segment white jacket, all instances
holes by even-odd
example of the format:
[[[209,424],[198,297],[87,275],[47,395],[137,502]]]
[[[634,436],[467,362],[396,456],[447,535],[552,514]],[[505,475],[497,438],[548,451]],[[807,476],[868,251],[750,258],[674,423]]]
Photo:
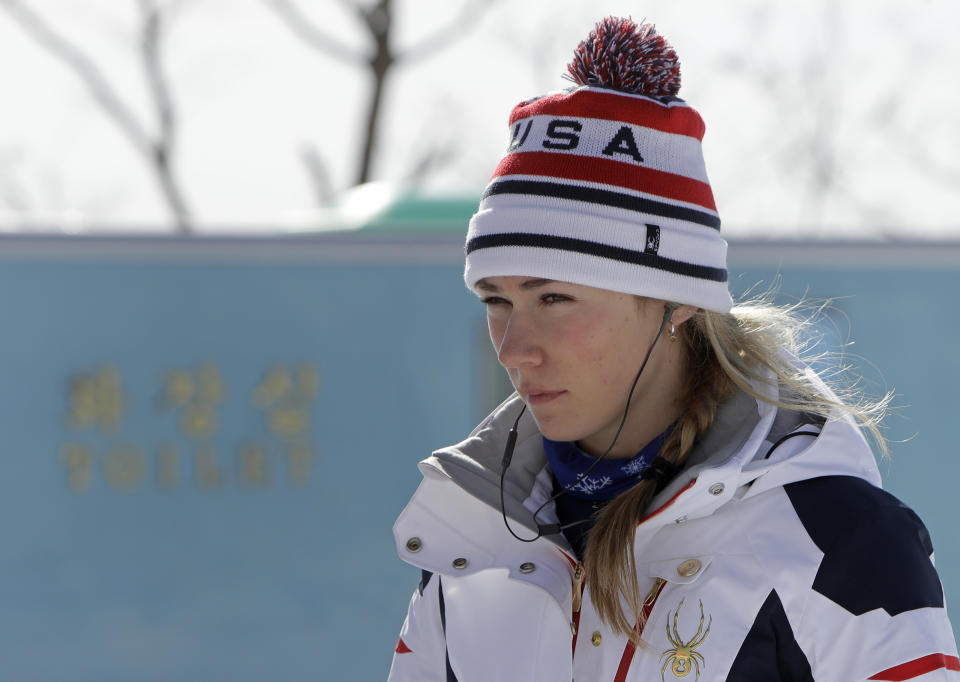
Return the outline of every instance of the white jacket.
[[[521,406],[515,396],[499,407],[463,443],[437,451],[419,465],[425,478],[394,526],[399,556],[424,570],[401,631],[389,678],[390,682],[537,682],[716,681],[785,681],[852,682],[871,680],[960,681],[960,664],[926,530],[914,513],[881,489],[877,463],[858,429],[844,418],[818,422],[753,399],[741,392],[723,404],[709,433],[692,452],[685,469],[655,498],[649,515],[638,525],[633,549],[642,590],[650,589],[640,648],[613,634],[597,617],[590,598],[589,574],[575,611],[575,555],[560,534],[525,544],[509,536],[500,514],[499,471],[506,435]],[[535,422],[525,415],[505,486],[507,515],[519,536],[534,537],[532,513],[550,494],[550,475]],[[770,452],[775,441],[794,430],[817,434],[791,437]],[[541,512],[540,521],[555,521]]]

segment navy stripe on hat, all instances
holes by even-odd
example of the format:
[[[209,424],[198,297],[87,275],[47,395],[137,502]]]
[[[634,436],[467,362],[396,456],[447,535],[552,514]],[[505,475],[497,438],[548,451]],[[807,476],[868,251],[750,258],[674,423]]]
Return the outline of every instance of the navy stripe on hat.
[[[520,194],[553,197],[603,205],[630,210],[642,213],[692,222],[719,230],[720,226],[720,218],[707,212],[614,191],[546,181],[512,180],[499,180],[491,183],[485,191],[482,198],[502,194]]]
[[[630,264],[639,265],[699,279],[720,282],[728,282],[727,269],[687,263],[640,251],[568,237],[527,233],[500,233],[475,237],[466,242],[466,255],[481,249],[513,246],[554,249],[605,258]]]

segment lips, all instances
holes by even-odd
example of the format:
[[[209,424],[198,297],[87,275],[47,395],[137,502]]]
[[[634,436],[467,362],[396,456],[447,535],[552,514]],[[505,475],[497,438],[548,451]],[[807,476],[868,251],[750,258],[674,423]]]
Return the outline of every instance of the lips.
[[[549,403],[568,392],[564,390],[557,391],[544,389],[537,387],[530,387],[528,388],[521,388],[520,394],[526,396],[527,403],[538,405]]]

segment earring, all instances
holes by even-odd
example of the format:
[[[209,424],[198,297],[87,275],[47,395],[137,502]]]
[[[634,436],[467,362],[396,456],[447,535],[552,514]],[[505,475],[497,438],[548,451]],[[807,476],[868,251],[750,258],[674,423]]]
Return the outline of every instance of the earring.
[[[677,336],[676,329],[673,323],[671,321],[668,331],[669,337],[672,343],[677,341]]]

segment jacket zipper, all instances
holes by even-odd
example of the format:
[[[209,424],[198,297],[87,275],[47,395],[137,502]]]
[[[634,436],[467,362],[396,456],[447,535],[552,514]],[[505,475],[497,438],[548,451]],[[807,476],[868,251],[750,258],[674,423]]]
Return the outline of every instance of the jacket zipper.
[[[637,626],[638,630],[638,635],[642,635],[644,629],[648,618],[663,588],[667,581],[660,577],[656,577],[653,586],[645,598],[641,612],[641,619]]]
[[[638,637],[642,636],[651,613],[659,596],[667,582],[664,578],[656,577],[653,586],[645,598],[642,606],[639,620],[634,629]],[[627,673],[631,664],[636,648],[634,641],[631,638],[626,645],[615,677],[613,682],[625,682]]]
[[[580,617],[580,613],[582,605],[582,599],[584,587],[585,569],[582,562],[578,562],[574,570],[573,583],[572,621],[571,626],[573,634],[572,643],[572,654],[575,654],[576,646],[578,637]]]

